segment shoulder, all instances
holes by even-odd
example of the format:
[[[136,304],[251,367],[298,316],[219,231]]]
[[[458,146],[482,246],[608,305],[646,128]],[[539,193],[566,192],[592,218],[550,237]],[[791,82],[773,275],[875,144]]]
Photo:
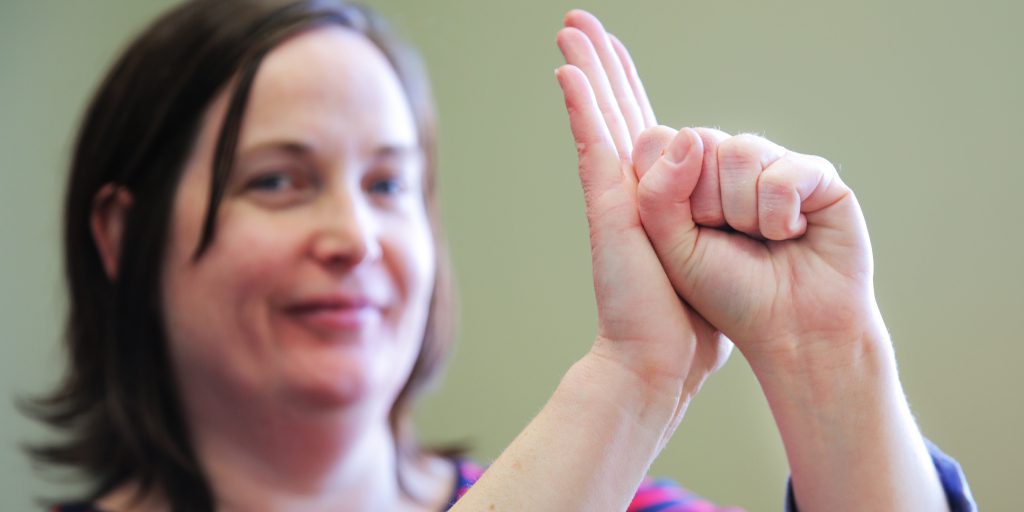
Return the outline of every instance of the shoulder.
[[[645,478],[642,482],[628,508],[626,512],[741,512],[740,508],[721,508],[685,489],[673,481],[668,479]],[[449,507],[465,494],[480,477],[484,471],[484,467],[472,461],[465,459],[456,459],[455,463],[457,470],[457,483]]]
[[[484,468],[475,462],[461,457],[454,459],[456,471],[455,487],[450,501],[448,507],[451,508],[457,500],[462,498],[471,487],[482,475]]]

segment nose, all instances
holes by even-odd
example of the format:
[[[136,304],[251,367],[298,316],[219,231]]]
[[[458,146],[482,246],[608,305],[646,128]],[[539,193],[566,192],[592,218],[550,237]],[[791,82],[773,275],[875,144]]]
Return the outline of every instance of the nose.
[[[375,261],[381,257],[381,246],[379,240],[379,230],[368,205],[361,204],[357,194],[346,193],[331,194],[323,199],[319,214],[319,228],[315,234],[312,244],[312,256],[321,263],[333,268],[347,268],[354,267],[364,262]]]

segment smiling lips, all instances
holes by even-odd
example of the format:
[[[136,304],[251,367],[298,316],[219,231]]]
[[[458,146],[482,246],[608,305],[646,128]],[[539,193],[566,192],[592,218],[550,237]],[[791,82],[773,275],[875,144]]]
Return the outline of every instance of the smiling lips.
[[[370,299],[361,297],[324,297],[301,302],[284,309],[289,315],[316,332],[330,334],[357,333],[379,322],[382,314],[382,308]]]

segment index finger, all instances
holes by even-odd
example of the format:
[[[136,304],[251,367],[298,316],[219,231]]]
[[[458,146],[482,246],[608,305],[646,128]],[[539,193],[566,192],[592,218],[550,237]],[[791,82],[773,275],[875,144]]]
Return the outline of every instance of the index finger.
[[[565,26],[581,30],[589,39],[599,59],[603,72],[606,76],[616,103],[627,126],[631,140],[635,139],[647,126],[642,112],[618,52],[614,49],[612,41],[602,24],[593,14],[579,9],[574,9],[565,16]]]

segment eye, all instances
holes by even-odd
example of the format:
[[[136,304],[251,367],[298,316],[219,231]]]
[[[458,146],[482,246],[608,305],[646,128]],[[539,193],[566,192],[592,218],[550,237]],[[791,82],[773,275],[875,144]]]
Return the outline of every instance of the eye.
[[[286,167],[268,166],[263,171],[252,172],[252,178],[245,182],[244,189],[245,193],[261,204],[277,207],[290,205],[302,202],[316,194],[318,186],[317,179],[313,171],[299,167]]]
[[[256,178],[249,183],[248,188],[253,190],[264,191],[279,191],[294,188],[295,184],[293,177],[283,172],[278,172],[261,176]]]
[[[254,176],[247,182],[246,188],[253,191],[271,193],[302,190],[314,187],[316,179],[312,171],[301,167],[287,166],[280,167],[276,166],[268,166],[265,170],[252,173]]]
[[[371,194],[386,196],[395,196],[405,191],[405,184],[400,178],[394,177],[386,177],[372,180],[369,185],[368,189]]]

